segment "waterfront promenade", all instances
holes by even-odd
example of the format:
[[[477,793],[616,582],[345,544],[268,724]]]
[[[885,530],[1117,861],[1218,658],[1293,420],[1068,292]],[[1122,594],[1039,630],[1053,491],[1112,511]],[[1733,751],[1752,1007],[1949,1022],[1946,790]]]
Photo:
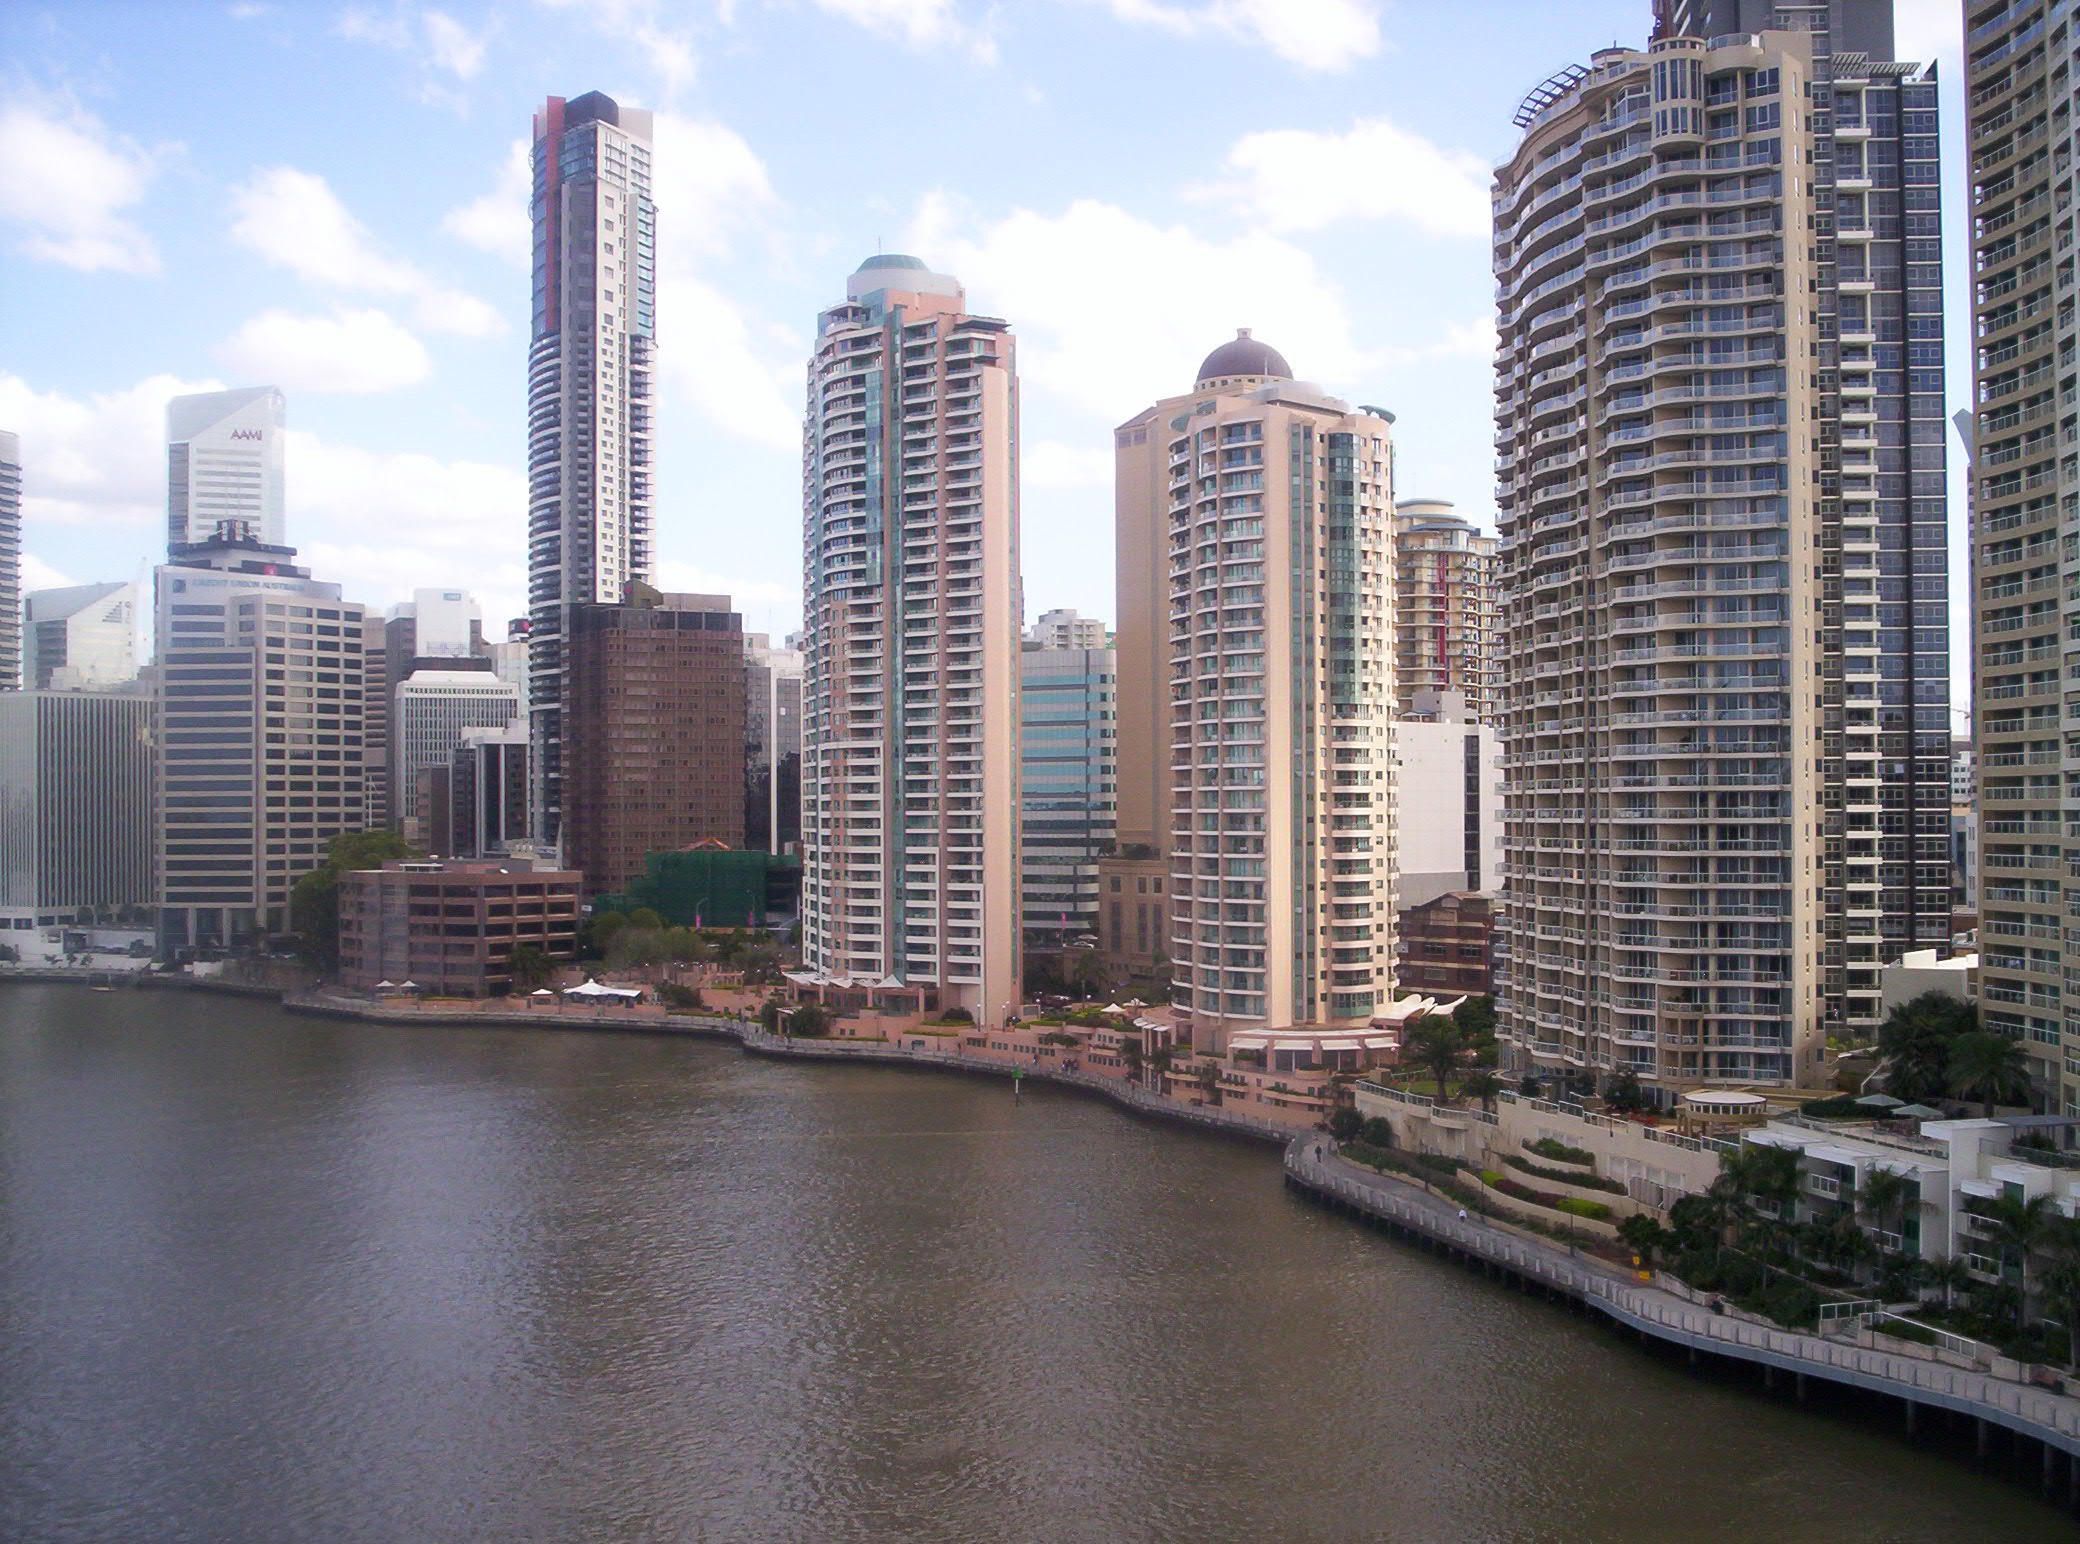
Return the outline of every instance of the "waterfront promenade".
[[[2067,1454],[2068,1499],[2080,1499],[2080,1399],[1941,1362],[1780,1328],[1687,1300],[1602,1262],[1462,1213],[1454,1204],[1408,1182],[1376,1173],[1336,1156],[1327,1138],[1297,1138],[1286,1149],[1285,1171],[1292,1187],[1427,1240],[1466,1261],[1582,1304],[1634,1332],[1701,1354],[1726,1357],[1803,1379],[1810,1376],[1902,1400],[1909,1431],[1921,1406],[1940,1408],[1997,1425],[2045,1445],[2047,1481],[2052,1450]]]

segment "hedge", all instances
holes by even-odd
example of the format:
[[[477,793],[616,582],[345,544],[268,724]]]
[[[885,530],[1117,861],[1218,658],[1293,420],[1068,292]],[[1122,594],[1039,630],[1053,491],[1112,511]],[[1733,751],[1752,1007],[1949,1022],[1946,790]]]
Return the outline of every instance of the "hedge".
[[[1589,1220],[1603,1221],[1609,1219],[1613,1209],[1605,1203],[1572,1197],[1563,1197],[1555,1203],[1558,1210]]]
[[[1526,1141],[1522,1144],[1527,1150],[1557,1161],[1583,1166],[1593,1166],[1595,1159],[1591,1152],[1562,1143],[1552,1138],[1541,1138],[1534,1141]]]
[[[1509,1166],[1542,1179],[1622,1195],[1629,1193],[1623,1184],[1593,1173],[1582,1173],[1537,1165],[1513,1155],[1504,1160]]]

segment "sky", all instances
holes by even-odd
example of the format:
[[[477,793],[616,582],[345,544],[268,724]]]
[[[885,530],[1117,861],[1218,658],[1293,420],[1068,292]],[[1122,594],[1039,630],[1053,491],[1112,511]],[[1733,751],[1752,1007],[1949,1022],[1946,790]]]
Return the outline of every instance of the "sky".
[[[657,113],[660,584],[733,595],[749,629],[782,633],[799,624],[800,413],[814,321],[865,255],[907,250],[965,282],[971,310],[1008,319],[1020,340],[1023,580],[1028,615],[1062,605],[1112,620],[1110,429],[1158,398],[1188,389],[1203,355],[1242,326],[1283,351],[1300,377],[1397,413],[1397,494],[1445,498],[1492,527],[1490,174],[1515,144],[1514,107],[1543,77],[1603,46],[1644,42],[1649,0],[524,0],[327,4],[320,0],[9,0],[0,17],[0,420],[22,437],[27,587],[137,577],[164,542],[164,401],[178,392],[274,383],[288,394],[289,541],[352,598],[386,606],[424,585],[475,590],[495,636],[524,593],[524,369],[528,323],[526,141],[539,103],[596,89]],[[1952,409],[1969,403],[1957,0],[1898,0],[1901,57],[1941,59],[1945,84]]]

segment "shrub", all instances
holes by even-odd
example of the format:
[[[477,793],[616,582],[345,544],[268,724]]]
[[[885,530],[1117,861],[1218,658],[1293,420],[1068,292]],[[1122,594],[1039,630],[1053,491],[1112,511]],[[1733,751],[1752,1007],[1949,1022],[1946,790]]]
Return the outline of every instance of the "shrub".
[[[698,1010],[704,1006],[700,991],[680,984],[667,982],[657,988],[658,995],[668,1009],[686,1011]]]
[[[1553,1138],[1542,1138],[1535,1141],[1526,1141],[1523,1145],[1527,1150],[1556,1161],[1583,1166],[1592,1166],[1595,1160],[1592,1152],[1564,1144]]]
[[[1627,1193],[1623,1184],[1591,1172],[1584,1173],[1541,1166],[1512,1155],[1505,1160],[1509,1166],[1542,1179],[1622,1195]]]
[[[957,1006],[945,1008],[940,1014],[938,1022],[946,1024],[971,1025],[975,1022],[972,1015],[967,1009]]]
[[[1501,1189],[1507,1182],[1504,1176],[1498,1171],[1490,1169],[1483,1169],[1478,1171],[1479,1177],[1483,1183],[1493,1188]]]
[[[1340,1142],[1347,1142],[1358,1136],[1365,1123],[1355,1110],[1346,1107],[1337,1109],[1330,1118],[1329,1127],[1331,1134]]]
[[[1395,1143],[1393,1128],[1388,1121],[1379,1116],[1363,1120],[1361,1131],[1363,1141],[1372,1147],[1386,1149],[1394,1147]]]
[[[1613,1211],[1606,1203],[1571,1197],[1562,1197],[1555,1204],[1558,1210],[1590,1220],[1604,1221],[1609,1219]]]

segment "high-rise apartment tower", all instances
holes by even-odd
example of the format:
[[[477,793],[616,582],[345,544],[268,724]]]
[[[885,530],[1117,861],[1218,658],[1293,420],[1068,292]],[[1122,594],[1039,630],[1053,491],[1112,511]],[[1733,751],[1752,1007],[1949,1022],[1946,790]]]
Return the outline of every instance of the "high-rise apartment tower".
[[[1458,692],[1465,715],[1485,723],[1493,718],[1496,684],[1495,537],[1482,532],[1443,499],[1403,499],[1396,503],[1394,518],[1397,684],[1401,713],[1414,713],[1427,693]]]
[[[905,255],[872,256],[847,281],[845,300],[821,314],[810,375],[805,437],[802,940],[805,964],[825,979],[913,989],[922,1000],[998,1024],[1020,999],[1018,688],[1022,614],[1018,547],[1017,394],[1013,339],[1005,322],[968,313],[960,283]]]
[[[2080,467],[2075,458],[2079,285],[2075,276],[2074,151],[2080,112],[2080,15],[2071,4],[2029,0],[1975,0],[1965,11],[1975,330],[1973,601],[1976,698],[1982,1019],[1985,1027],[2024,1037],[2047,1109],[2080,1115],[2080,984],[2070,904],[2080,838],[2080,609],[2071,600],[2080,534]],[[1972,813],[1969,779],[1960,790]]]
[[[1365,1024],[1391,1000],[1394,956],[1393,548],[1391,414],[1342,402],[1294,379],[1284,357],[1245,331],[1207,355],[1191,391],[1160,401],[1116,430],[1120,852],[1129,865],[1148,849],[1168,857],[1168,931],[1174,1003],[1188,1010],[1195,1046],[1221,1052],[1234,1032],[1308,1024]]]
[[[1500,334],[1496,384],[1501,507],[1510,884],[1501,1032],[1518,1069],[1601,1079],[1628,1070],[1659,1090],[1712,1081],[1792,1083],[1817,1074],[1824,1031],[1874,1028],[1881,962],[1948,937],[1948,757],[1939,231],[1933,77],[1848,47],[1873,33],[1868,5],[1775,7],[1800,29],[1740,34],[1737,18],[1662,19],[1647,50],[1607,49],[1536,90],[1518,113],[1525,136],[1494,189]]]
[[[655,214],[650,192],[651,115],[594,92],[569,101],[551,97],[533,119],[533,338],[529,358],[529,531],[530,685],[538,834],[546,842],[560,840],[564,772],[563,717],[570,705],[564,666],[568,613],[577,604],[620,604],[630,583],[649,581],[653,563],[652,494]]]

